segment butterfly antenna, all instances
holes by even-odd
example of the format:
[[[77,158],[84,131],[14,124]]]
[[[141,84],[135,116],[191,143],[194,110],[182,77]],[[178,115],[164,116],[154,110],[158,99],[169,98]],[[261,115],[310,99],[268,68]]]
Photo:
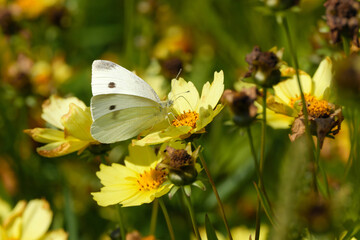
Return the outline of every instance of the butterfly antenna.
[[[176,80],[178,80],[182,71],[182,68],[180,68],[178,74],[176,76]]]

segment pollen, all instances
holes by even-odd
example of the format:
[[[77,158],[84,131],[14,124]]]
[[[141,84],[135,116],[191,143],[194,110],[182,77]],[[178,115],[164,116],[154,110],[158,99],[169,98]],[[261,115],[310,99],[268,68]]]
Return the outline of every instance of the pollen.
[[[307,94],[305,94],[305,100],[307,104],[307,108],[308,112],[309,115],[315,118],[328,117],[331,113],[333,109],[329,103],[325,100],[319,100],[314,96]],[[294,107],[294,105],[300,102],[301,104],[301,97],[295,97],[297,98],[292,98],[290,102],[290,106]]]
[[[184,110],[184,113],[178,116],[172,121],[172,125],[177,127],[184,126],[190,126],[193,130],[196,126],[196,122],[199,118],[199,114],[197,112],[188,110],[190,111],[186,112]]]
[[[139,189],[139,191],[147,191],[159,188],[160,186],[165,180],[167,174],[166,173],[164,170],[158,170],[150,168],[150,170],[149,171],[145,171],[141,174],[139,174],[137,181]]]

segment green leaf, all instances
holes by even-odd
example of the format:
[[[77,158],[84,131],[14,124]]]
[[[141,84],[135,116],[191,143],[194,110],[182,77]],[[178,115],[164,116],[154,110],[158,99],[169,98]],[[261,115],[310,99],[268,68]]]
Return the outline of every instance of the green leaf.
[[[271,208],[269,204],[262,191],[261,191],[256,183],[254,183],[255,188],[257,192],[259,198],[263,208],[269,220],[273,226],[276,226],[276,222],[273,216],[273,213]]]
[[[215,229],[213,227],[207,214],[205,216],[205,226],[207,237],[208,240],[218,240],[217,235],[216,237]]]

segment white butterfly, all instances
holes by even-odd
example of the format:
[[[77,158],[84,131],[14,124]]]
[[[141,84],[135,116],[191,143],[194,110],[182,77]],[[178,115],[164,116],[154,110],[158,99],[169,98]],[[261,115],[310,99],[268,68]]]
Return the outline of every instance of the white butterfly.
[[[103,60],[95,60],[92,65],[92,92],[93,96],[91,100],[91,111],[93,122],[91,129],[92,136],[101,143],[111,143],[126,140],[135,136],[146,130],[151,128],[156,124],[164,120],[168,117],[169,109],[173,101],[161,101],[150,85],[130,71],[112,62]]]

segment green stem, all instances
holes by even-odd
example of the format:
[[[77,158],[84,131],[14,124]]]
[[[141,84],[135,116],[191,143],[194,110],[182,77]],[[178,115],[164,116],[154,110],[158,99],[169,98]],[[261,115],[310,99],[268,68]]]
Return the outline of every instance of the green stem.
[[[311,148],[314,154],[310,154],[311,158],[312,161],[314,165],[313,172],[313,183],[315,192],[318,192],[317,181],[316,179],[317,165],[314,155],[316,155],[316,149],[314,141],[313,141],[309,125],[308,117],[308,113],[307,109],[306,102],[301,83],[300,79],[299,70],[299,66],[296,52],[292,42],[289,26],[286,17],[283,17],[282,21],[284,29],[285,29],[286,37],[288,42],[289,48],[295,68],[296,76],[301,97],[302,107],[302,111],[304,115],[304,121],[305,129],[308,140],[308,144],[310,144],[309,148]]]
[[[221,216],[225,225],[229,238],[229,240],[231,240],[233,239],[231,233],[226,217],[223,205],[217,190],[214,182],[210,174],[210,172],[204,159],[201,153],[200,151],[199,158],[204,169],[206,173],[210,184],[217,200],[218,205],[220,209]],[[194,145],[196,149],[196,145],[194,143]]]
[[[126,234],[123,218],[122,210],[120,204],[117,204],[116,206],[118,214],[119,229],[120,229],[121,236],[122,238],[120,239],[126,239]]]
[[[173,228],[171,223],[170,218],[165,205],[162,199],[160,197],[159,199],[159,203],[161,208],[164,215],[165,220],[168,228],[171,240],[175,240],[175,237]]]
[[[250,127],[247,127],[247,132],[249,140],[250,147],[253,157],[257,174],[258,176],[259,187],[261,187],[261,191],[262,191],[265,197],[267,202],[270,207],[271,213],[272,211],[272,210],[269,198],[267,194],[266,190],[264,186],[264,183],[262,175],[260,171],[260,167],[259,165],[257,156],[253,141],[253,139]]]
[[[260,189],[263,189],[262,178],[263,167],[265,159],[265,155],[266,135],[266,112],[267,88],[263,87],[262,106],[263,109],[262,114],[263,114],[262,119],[261,140],[260,165],[259,166],[259,176],[258,185]],[[258,200],[257,198],[258,204],[256,218],[256,223],[255,240],[259,240],[260,234],[260,228],[261,208],[261,204],[259,196],[258,195]]]
[[[326,192],[328,196],[329,198],[330,196],[330,191],[325,170],[323,168],[320,163],[320,153],[321,149],[320,146],[320,142],[319,138],[317,138],[316,159],[315,158],[316,162],[316,163],[323,177],[323,180],[326,188]]]
[[[183,187],[181,187],[181,188],[183,195],[185,203],[189,211],[193,227],[195,234],[197,240],[201,240],[201,239],[197,224],[195,217],[194,210],[191,201],[190,197],[187,196]]]
[[[343,47],[345,55],[348,56],[350,55],[350,51],[349,40],[347,37],[341,36]]]
[[[155,236],[155,232],[157,223],[158,210],[159,204],[158,199],[155,199],[153,203],[152,213],[151,217],[150,228],[150,235]]]

